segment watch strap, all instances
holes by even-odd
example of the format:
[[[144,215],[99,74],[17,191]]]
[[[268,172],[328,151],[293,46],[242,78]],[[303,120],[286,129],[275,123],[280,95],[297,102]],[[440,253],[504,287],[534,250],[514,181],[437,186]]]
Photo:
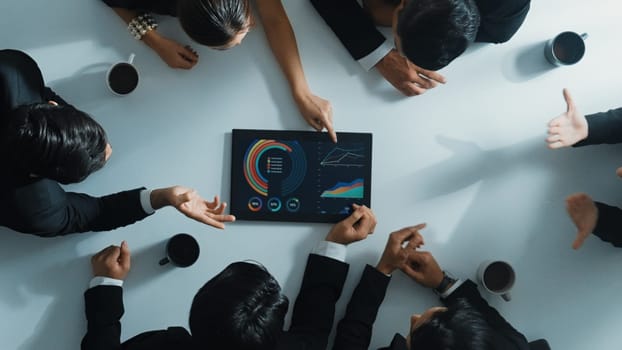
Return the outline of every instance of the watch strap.
[[[452,284],[456,282],[456,279],[450,276],[449,276],[447,272],[443,271],[443,278],[439,286],[434,289],[435,293],[439,294],[439,295],[445,292]]]

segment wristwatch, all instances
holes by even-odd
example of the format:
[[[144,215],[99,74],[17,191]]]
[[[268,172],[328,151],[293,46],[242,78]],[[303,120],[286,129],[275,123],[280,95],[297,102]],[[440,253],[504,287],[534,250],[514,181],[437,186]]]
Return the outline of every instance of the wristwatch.
[[[440,295],[447,291],[447,289],[457,281],[457,279],[455,278],[450,274],[445,271],[443,271],[443,278],[440,284],[437,288],[434,289],[434,292]]]

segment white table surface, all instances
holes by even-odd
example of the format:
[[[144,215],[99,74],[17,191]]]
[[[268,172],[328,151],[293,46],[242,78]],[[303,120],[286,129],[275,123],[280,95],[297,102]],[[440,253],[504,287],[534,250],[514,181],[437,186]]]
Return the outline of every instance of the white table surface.
[[[622,340],[619,295],[622,251],[591,237],[580,251],[570,249],[575,230],[564,209],[565,196],[583,190],[603,202],[620,205],[622,184],[613,172],[621,164],[616,145],[549,151],[544,144],[546,122],[566,109],[560,90],[568,86],[582,112],[589,113],[620,107],[620,84],[622,80],[619,12],[622,6],[618,0],[557,0],[535,1],[522,28],[508,44],[476,46],[442,71],[449,83],[419,97],[403,98],[375,71],[365,72],[348,54],[307,0],[286,0],[285,5],[295,30],[307,78],[314,93],[332,101],[336,128],[341,131],[374,132],[372,206],[379,220],[375,235],[347,249],[351,270],[335,316],[338,321],[366,263],[376,264],[391,230],[426,221],[426,248],[435,254],[442,267],[461,277],[473,278],[478,264],[485,259],[503,258],[515,264],[518,278],[511,303],[489,295],[488,300],[529,339],[546,337],[554,349],[618,349]],[[224,53],[197,46],[201,62],[191,71],[170,70],[153,51],[131,38],[115,14],[98,1],[65,0],[61,1],[25,0],[0,3],[1,47],[24,49],[41,65],[47,83],[66,99],[93,115],[106,129],[115,152],[106,167],[70,189],[101,195],[145,185],[151,188],[179,184],[191,186],[207,197],[220,193],[226,200],[229,190],[231,128],[309,129],[297,112],[284,79],[267,46],[261,27],[252,31],[241,46]],[[168,208],[134,225],[106,233],[89,233],[46,240],[1,229],[0,258],[0,349],[77,349],[86,327],[82,294],[91,278],[89,257],[105,246],[127,240],[133,251],[132,270],[126,281],[123,340],[142,331],[186,324],[191,299],[198,287],[231,262],[250,258],[262,262],[280,281],[286,294],[293,300],[298,292],[307,254],[329,229],[327,224],[236,222],[223,232],[195,223]],[[409,315],[439,303],[435,295],[396,272],[375,325],[372,348],[388,344],[394,333],[407,331]],[[566,29],[589,33],[586,57],[574,67],[549,68],[541,55],[543,41]],[[158,268],[166,239],[178,232],[190,232],[199,239],[202,251],[199,262],[189,269]],[[133,51],[142,77],[138,90],[124,98],[112,96],[104,87],[103,74],[109,65],[128,56]],[[160,31],[183,42],[189,42],[173,18],[162,19]]]

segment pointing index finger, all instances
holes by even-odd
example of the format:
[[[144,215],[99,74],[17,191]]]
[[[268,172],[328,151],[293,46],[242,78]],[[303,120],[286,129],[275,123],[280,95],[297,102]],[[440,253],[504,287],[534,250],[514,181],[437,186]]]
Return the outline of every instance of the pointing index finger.
[[[336,132],[333,127],[331,122],[329,121],[327,121],[325,126],[329,135],[331,139],[334,143],[337,143],[337,137]]]
[[[426,224],[422,223],[417,225],[403,228],[395,232],[396,235],[400,242],[404,242],[405,241],[409,238],[414,235],[421,229],[425,228]]]

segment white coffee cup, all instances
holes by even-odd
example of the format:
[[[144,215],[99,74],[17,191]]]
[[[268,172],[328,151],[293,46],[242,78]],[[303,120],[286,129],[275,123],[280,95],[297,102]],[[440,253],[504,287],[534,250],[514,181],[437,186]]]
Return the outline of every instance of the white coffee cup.
[[[112,93],[119,96],[124,96],[135,90],[138,85],[139,79],[139,72],[133,64],[132,65],[135,55],[132,53],[126,62],[120,62],[115,64],[110,67],[106,75],[106,84]]]
[[[506,301],[511,301],[511,296],[510,291],[514,285],[516,280],[516,275],[512,266],[507,262],[499,260],[489,260],[480,264],[477,273],[478,280],[485,290],[493,294],[501,296]]]

